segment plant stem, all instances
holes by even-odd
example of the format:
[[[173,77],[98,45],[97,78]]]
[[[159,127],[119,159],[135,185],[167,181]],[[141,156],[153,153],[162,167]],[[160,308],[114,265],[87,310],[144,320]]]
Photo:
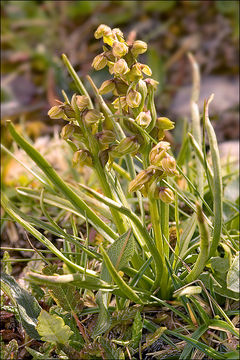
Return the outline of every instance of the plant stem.
[[[91,110],[92,108],[93,110],[93,105],[90,97],[82,82],[75,71],[68,59],[66,55],[64,54],[62,54],[62,59],[75,83],[80,94],[84,95],[88,98]]]
[[[205,266],[207,261],[208,261],[209,251],[210,238],[207,224],[205,220],[204,215],[202,211],[201,207],[198,203],[196,204],[197,210],[197,217],[200,235],[200,252],[198,256],[197,260],[193,268],[190,273],[186,276],[185,281],[187,283],[191,282],[197,279],[198,275],[199,276],[203,270]]]
[[[94,157],[94,168],[98,176],[101,185],[105,195],[113,200],[115,200],[108,182],[107,179],[106,175],[98,157]],[[127,231],[127,227],[120,213],[118,212],[114,209],[110,209],[115,223],[117,227],[119,233],[122,234]]]
[[[162,235],[161,222],[160,215],[158,209],[158,204],[156,199],[149,198],[149,206],[152,223],[152,225],[154,232],[155,241],[158,252],[158,254],[161,260],[161,276],[160,283],[158,284],[154,284],[154,287],[160,286],[160,291],[163,298],[166,298],[167,293],[168,273],[168,272],[165,260],[164,247]]]

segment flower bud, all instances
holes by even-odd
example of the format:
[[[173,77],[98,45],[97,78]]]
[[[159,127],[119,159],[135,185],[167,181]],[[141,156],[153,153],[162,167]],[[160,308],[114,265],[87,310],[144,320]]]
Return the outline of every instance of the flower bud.
[[[130,71],[127,76],[128,76],[129,81],[134,82],[134,81],[138,81],[143,78],[142,72],[140,68],[140,64],[138,63],[137,63],[132,66]]]
[[[137,85],[137,90],[140,92],[144,99],[146,98],[148,91],[147,92],[147,87],[146,83],[142,80],[140,79]]]
[[[137,116],[135,120],[141,127],[145,128],[150,124],[152,119],[150,113],[150,111],[146,111],[148,112],[140,112],[138,116]]]
[[[138,41],[134,41],[133,46],[132,44],[131,52],[134,57],[136,57],[141,54],[142,54],[147,51],[147,44],[144,42],[140,40],[136,40]]]
[[[125,96],[121,96],[123,97],[117,98],[112,102],[112,104],[114,107],[114,109],[121,110],[119,109],[127,111],[128,110],[128,106],[126,101],[126,97]]]
[[[78,151],[74,153],[73,160],[73,165],[76,166],[82,166],[86,165],[88,166],[92,166],[92,158],[90,152],[87,150],[78,150]]]
[[[99,152],[99,157],[102,167],[104,168],[107,163],[109,159],[109,149],[106,149]]]
[[[129,107],[134,108],[138,107],[140,105],[142,97],[140,93],[135,90],[130,90],[127,95],[126,97],[126,101]]]
[[[73,124],[68,124],[66,125],[62,128],[61,133],[60,135],[62,139],[66,140],[70,138],[74,133],[78,127],[79,126],[77,126]]]
[[[67,104],[63,104],[62,106],[61,104],[61,107],[64,113],[68,119],[75,118],[75,113],[71,105]]]
[[[134,192],[140,189],[144,185],[149,182],[153,175],[153,169],[151,168],[147,168],[149,169],[143,170],[136,176],[136,178],[131,181],[129,185],[128,190],[130,192]]]
[[[115,37],[116,36],[119,41],[123,40],[124,37],[122,31],[118,28],[114,28],[113,30],[112,28],[112,33]]]
[[[156,126],[160,129],[165,130],[170,130],[174,128],[174,122],[173,122],[169,119],[165,117],[161,117],[157,118],[156,122]]]
[[[110,156],[113,157],[119,157],[123,156],[127,154],[136,154],[140,146],[137,142],[135,136],[130,136],[132,137],[127,137],[121,140],[119,144],[112,148],[112,149],[109,153]]]
[[[52,119],[65,119],[67,118],[62,108],[60,107],[62,106],[53,106],[48,112],[48,116]]]
[[[81,112],[88,108],[89,104],[90,105],[88,97],[84,95],[76,95],[76,104],[78,108],[80,111]]]
[[[104,57],[104,53],[98,55],[93,59],[92,66],[93,66],[95,70],[100,70],[104,68],[107,64],[107,60],[105,56]]]
[[[103,114],[97,110],[93,109],[86,111],[83,116],[84,121],[89,125],[93,124],[99,121],[99,120],[103,120],[104,118]]]
[[[114,132],[110,130],[104,130],[102,131],[97,133],[96,136],[100,143],[100,144],[105,145],[106,145],[110,144],[116,140],[116,136]]]
[[[154,90],[156,90],[158,85],[159,85],[159,82],[150,78],[147,78],[144,80],[147,85],[148,88]]]
[[[102,95],[112,91],[115,89],[115,85],[114,80],[108,80],[104,81],[99,89],[99,94],[101,94]]]
[[[117,78],[114,81],[115,85],[115,89],[114,89],[113,93],[115,96],[119,96],[126,95],[128,88],[128,84],[122,80]]]
[[[144,64],[139,64],[139,67],[142,72],[146,75],[150,76],[152,75],[152,71],[149,66],[148,66]]]
[[[149,157],[150,162],[152,165],[159,166],[161,165],[161,161],[166,155],[167,150],[171,149],[170,148],[170,144],[167,142],[161,141],[155,146],[154,146],[150,152]]]
[[[160,187],[159,190],[159,197],[163,202],[168,204],[174,201],[174,194],[172,190],[166,187]]]
[[[111,36],[112,32],[111,28],[104,24],[100,24],[94,34],[94,37],[97,39],[99,39],[103,37],[104,36]]]
[[[121,59],[119,60],[114,64],[113,69],[114,74],[118,75],[122,75],[126,74],[129,70],[127,63],[124,59]]]
[[[171,155],[165,154],[168,155],[164,157],[161,162],[161,166],[164,171],[167,174],[165,175],[172,176],[177,175],[178,173],[176,169],[176,162],[174,158],[175,157],[169,156]]]
[[[113,44],[112,48],[112,52],[115,57],[121,57],[125,56],[128,52],[128,46],[122,42],[116,41],[114,41]]]

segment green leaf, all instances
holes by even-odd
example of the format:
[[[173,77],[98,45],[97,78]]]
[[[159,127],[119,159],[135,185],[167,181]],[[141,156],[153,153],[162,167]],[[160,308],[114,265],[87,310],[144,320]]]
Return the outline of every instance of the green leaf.
[[[239,332],[237,328],[231,326],[226,322],[222,320],[214,319],[209,322],[209,328],[218,330],[227,332],[231,332],[232,334],[238,338],[239,338]]]
[[[135,249],[133,236],[132,235],[130,230],[122,235],[108,248],[107,253],[108,256],[114,266],[118,271],[127,266],[133,255]],[[105,263],[103,263],[101,275],[101,279],[102,279],[107,282],[111,282],[111,276],[108,271],[106,266]]]
[[[240,289],[239,291],[239,252],[236,257],[235,257],[227,274],[227,288],[232,291],[239,293]]]
[[[142,301],[135,291],[125,282],[119,274],[116,268],[115,268],[106,252],[101,245],[100,249],[103,257],[104,262],[106,265],[107,269],[115,283],[119,286],[119,288],[123,293],[128,298],[132,301],[139,304],[142,304]]]
[[[3,346],[2,351],[2,360],[17,359],[18,357],[18,344],[16,340],[14,339],[13,339],[5,346]]]
[[[186,336],[179,333],[173,331],[167,330],[167,333],[179,338],[182,340],[186,341],[188,343],[193,345],[193,346],[201,351],[205,354],[209,356],[209,358],[214,359],[225,359],[225,355],[215,350],[211,347],[197,340]]]
[[[190,343],[188,343],[185,347],[183,351],[180,356],[179,360],[182,360],[191,358],[190,356],[191,350],[192,352],[193,345]],[[199,327],[191,336],[193,339],[197,340],[207,331],[208,327],[205,325],[203,325]]]
[[[46,342],[65,344],[69,341],[69,339],[73,333],[68,325],[65,325],[64,320],[60,317],[56,315],[50,315],[47,311],[43,310],[41,310],[41,312],[38,318],[37,330],[40,336],[42,341],[48,341]]]
[[[235,300],[239,300],[239,293],[231,290],[227,288],[226,283],[226,281],[224,281],[220,278],[216,276],[216,273],[213,278],[213,276],[212,275],[213,283],[213,290],[218,294],[223,296],[224,297],[230,298]],[[209,290],[210,288],[210,275],[208,272],[204,272],[199,276],[199,281],[200,279]]]
[[[99,307],[99,313],[96,326],[94,328],[92,334],[92,338],[95,338],[108,330],[111,325],[111,319],[107,304],[108,303],[107,298],[108,300],[108,296],[106,296],[106,293],[101,292],[103,291],[99,291],[96,298],[96,301]]]
[[[29,293],[24,289],[20,287],[13,277],[7,274],[3,273],[1,275],[1,287],[4,292],[8,295],[17,308],[23,326],[29,336],[35,339],[40,339],[40,338],[36,330],[37,321],[41,308],[38,303],[36,299]]]
[[[221,274],[221,273],[225,274],[229,269],[229,260],[226,256],[225,258],[219,257],[212,257],[210,260],[211,268],[212,266],[213,271],[218,273]]]
[[[186,251],[188,247],[190,240],[191,240],[196,228],[197,222],[197,218],[196,214],[193,214],[192,217],[184,222],[183,230],[180,237],[180,256],[181,258]]]
[[[52,286],[67,284],[79,287],[80,288],[92,290],[97,290],[112,291],[118,287],[115,286],[107,283],[98,278],[93,278],[89,276],[85,275],[85,280],[82,280],[82,275],[78,273],[64,275],[48,276],[43,275],[31,272],[30,271],[27,275],[27,280],[36,283],[40,285],[51,287]]]
[[[11,203],[5,194],[2,194],[1,199],[1,203],[6,212],[16,221],[19,223],[36,238],[41,242],[50,250],[60,259],[70,267],[74,269],[76,272],[76,270],[83,273],[86,273],[91,276],[97,276],[95,272],[91,270],[87,270],[71,261],[66,257],[62,254],[62,252],[55,247],[49,240],[25,220],[24,219],[24,215],[19,209],[15,207],[13,203]]]
[[[189,286],[185,287],[181,289],[175,291],[173,295],[174,297],[189,296],[196,294],[197,294],[201,293],[202,289],[201,286]]]
[[[45,354],[40,353],[40,352],[26,346],[25,349],[32,355],[33,359],[34,360],[46,360],[46,354],[47,356],[46,352]]]
[[[140,342],[142,337],[143,319],[142,319],[140,311],[137,311],[137,312],[134,319],[132,327],[132,334],[131,345],[133,348],[134,349],[138,348]]]
[[[117,349],[116,345],[111,342],[111,341],[102,337],[99,340],[100,343],[104,350],[104,358],[106,359],[113,360],[117,359],[116,360],[124,359],[124,355],[122,350],[120,349],[121,348]]]
[[[146,343],[144,344],[142,349],[144,349],[150,346],[151,345],[160,338],[167,328],[165,327],[160,327],[152,334],[147,335],[146,339]]]
[[[76,194],[71,187],[66,184],[63,180],[56,172],[53,168],[40,153],[17,132],[13,124],[8,120],[8,127],[10,132],[12,136],[16,142],[28,155],[44,173],[51,182],[72,204],[85,218],[85,214],[86,215],[90,223],[94,226],[96,230],[105,235],[116,239],[117,236],[109,226],[101,220],[83,200]]]
[[[215,132],[211,123],[209,119],[208,113],[208,109],[209,105],[213,98],[213,93],[209,98],[204,105],[204,113],[203,118],[208,136],[210,148],[211,156],[213,171],[213,196],[214,218],[214,224],[210,252],[209,257],[214,256],[218,245],[220,241],[222,226],[222,213],[223,215],[222,206],[223,203],[222,198],[222,183],[221,168],[220,157],[219,153],[218,144]]]
[[[76,291],[76,287],[66,284],[62,285],[61,285],[53,287],[49,292],[57,304],[57,305],[61,307],[66,311],[70,312],[72,311],[76,311],[78,308],[82,303],[80,294]]]

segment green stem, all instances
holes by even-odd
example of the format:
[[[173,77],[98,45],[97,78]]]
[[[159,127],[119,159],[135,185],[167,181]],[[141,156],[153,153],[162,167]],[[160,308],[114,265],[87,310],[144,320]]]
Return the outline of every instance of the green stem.
[[[80,79],[69,61],[66,55],[64,54],[62,54],[62,59],[75,83],[77,88],[80,93],[80,94],[84,95],[88,98],[90,106],[88,106],[92,109],[93,109],[93,105],[90,97],[88,93]]]
[[[164,247],[162,235],[161,222],[160,215],[158,209],[158,204],[157,200],[150,198],[149,201],[149,207],[152,223],[152,225],[154,232],[155,243],[158,251],[158,256],[160,257],[161,261],[161,277],[160,281],[157,285],[156,283],[156,279],[154,285],[155,288],[159,286],[160,286],[160,291],[163,298],[166,298],[167,293],[168,273],[167,267],[166,265]]]
[[[77,196],[75,192],[66,184],[56,172],[53,168],[37,150],[24,139],[21,135],[17,133],[13,125],[9,120],[8,124],[10,133],[19,146],[23,149],[38,166],[45,174],[48,178],[56,187],[74,206],[81,214],[86,215],[98,232],[100,228],[113,239],[117,239],[117,236],[112,229],[101,220],[87,205],[81,198]]]
[[[164,253],[167,258],[169,258],[169,249],[168,245],[169,239],[169,204],[163,203],[165,202],[160,201],[160,205],[161,211],[160,210],[161,218],[162,236],[166,238],[165,239],[168,241],[164,241],[163,245],[164,249]]]
[[[200,252],[198,256],[197,260],[193,268],[190,273],[186,276],[185,281],[187,283],[189,283],[197,279],[198,277],[202,272],[208,260],[210,239],[207,223],[206,222],[200,205],[197,202],[196,206],[197,210],[197,217],[200,235]]]
[[[106,175],[98,157],[94,157],[94,168],[98,176],[100,183],[105,195],[113,200],[115,200],[108,182]],[[127,227],[120,213],[118,212],[114,209],[110,209],[113,217],[114,222],[117,228],[119,233],[122,234],[127,231]]]

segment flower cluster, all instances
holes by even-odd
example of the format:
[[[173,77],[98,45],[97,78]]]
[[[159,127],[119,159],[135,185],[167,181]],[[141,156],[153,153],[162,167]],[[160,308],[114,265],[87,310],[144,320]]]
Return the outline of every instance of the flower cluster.
[[[174,157],[170,156],[167,152],[170,148],[170,144],[164,141],[160,141],[157,145],[153,147],[149,154],[149,160],[150,166],[146,169],[142,170],[136,177],[135,179],[130,182],[129,187],[129,191],[132,192],[139,190],[141,191],[143,195],[147,195],[156,199],[160,198],[163,202],[169,203],[174,200],[174,196],[173,192],[169,188],[165,187],[159,185],[160,180],[169,176],[175,176],[179,174],[176,168],[176,162]]]
[[[92,64],[95,70],[100,70],[107,67],[113,78],[103,82],[98,91],[101,96],[110,92],[116,97],[112,102],[111,110],[126,135],[118,141],[112,127],[99,110],[91,108],[88,96],[74,94],[71,101],[61,102],[50,109],[48,113],[51,118],[68,120],[68,124],[63,127],[61,135],[74,149],[73,164],[81,166],[85,165],[95,167],[97,157],[103,168],[109,160],[110,164],[117,158],[130,154],[134,156],[139,153],[150,158],[148,168],[141,171],[128,187],[130,192],[140,190],[144,195],[151,194],[151,196],[159,198],[166,202],[170,202],[174,199],[171,190],[158,185],[159,181],[164,177],[177,175],[175,159],[166,152],[170,149],[170,144],[164,141],[165,131],[174,129],[174,123],[166,117],[157,117],[154,102],[154,92],[157,88],[158,82],[150,78],[152,72],[148,66],[138,61],[138,56],[147,51],[147,44],[139,39],[130,43],[125,41],[123,34],[118,28],[112,29],[102,23],[94,33],[96,39],[104,39],[103,52],[95,57]],[[151,137],[160,142],[149,151],[149,145]]]

